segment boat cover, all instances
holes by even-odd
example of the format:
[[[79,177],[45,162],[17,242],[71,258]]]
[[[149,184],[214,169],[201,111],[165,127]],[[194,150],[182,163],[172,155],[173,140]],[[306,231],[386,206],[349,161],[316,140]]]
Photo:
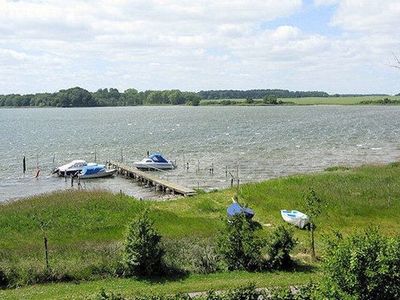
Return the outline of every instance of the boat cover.
[[[246,207],[242,207],[239,203],[232,203],[227,209],[227,213],[229,217],[233,217],[235,215],[243,213],[247,216],[245,217],[252,218],[254,215],[254,211],[251,209]]]
[[[105,166],[106,165],[97,165],[93,166],[85,166],[82,170],[81,175],[90,175],[98,173],[103,170],[104,170]]]
[[[168,163],[168,161],[159,153],[154,153],[149,156],[149,158],[153,161],[159,163]]]

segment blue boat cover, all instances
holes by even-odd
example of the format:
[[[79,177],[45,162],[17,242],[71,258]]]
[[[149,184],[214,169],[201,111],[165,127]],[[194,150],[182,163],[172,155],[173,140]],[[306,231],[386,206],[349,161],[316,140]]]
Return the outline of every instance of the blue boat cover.
[[[82,170],[81,175],[90,175],[95,174],[99,172],[105,168],[105,165],[96,165],[94,166],[85,166]]]
[[[168,161],[159,153],[152,153],[149,157],[152,161],[160,163],[168,163]]]
[[[235,215],[243,213],[247,216],[246,217],[252,218],[254,216],[254,212],[252,209],[240,206],[240,204],[236,203],[232,203],[227,209],[227,213],[229,217],[233,217]]]

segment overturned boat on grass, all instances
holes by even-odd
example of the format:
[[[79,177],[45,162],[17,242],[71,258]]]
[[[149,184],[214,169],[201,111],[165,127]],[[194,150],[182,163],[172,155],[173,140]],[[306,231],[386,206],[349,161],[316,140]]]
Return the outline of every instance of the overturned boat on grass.
[[[284,221],[285,221],[290,224],[294,225],[302,229],[306,227],[309,222],[309,217],[305,214],[299,211],[295,210],[281,210],[281,215]]]

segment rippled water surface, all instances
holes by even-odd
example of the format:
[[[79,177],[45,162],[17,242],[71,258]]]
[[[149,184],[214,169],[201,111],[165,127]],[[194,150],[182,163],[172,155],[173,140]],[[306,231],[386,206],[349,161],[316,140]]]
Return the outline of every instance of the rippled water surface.
[[[179,165],[177,170],[156,174],[189,187],[210,189],[230,186],[230,175],[226,176],[226,170],[235,176],[238,167],[241,182],[257,181],[282,175],[319,170],[331,165],[348,164],[355,165],[370,162],[386,162],[398,160],[400,156],[400,107],[365,106],[291,106],[287,107],[135,107],[101,108],[74,108],[70,109],[56,108],[0,109],[0,201],[18,198],[54,190],[70,188],[70,182],[50,175],[53,167],[75,159],[83,159],[100,162],[123,159],[128,164],[143,158],[147,151],[160,151]],[[151,190],[141,187],[126,179],[118,178],[85,181],[83,188],[104,188],[144,198],[153,198],[160,196]],[[22,158],[26,155],[28,172],[22,175]],[[33,178],[38,164],[42,173],[38,179]],[[208,170],[211,166],[215,167],[213,176]],[[189,161],[189,170],[183,167]]]

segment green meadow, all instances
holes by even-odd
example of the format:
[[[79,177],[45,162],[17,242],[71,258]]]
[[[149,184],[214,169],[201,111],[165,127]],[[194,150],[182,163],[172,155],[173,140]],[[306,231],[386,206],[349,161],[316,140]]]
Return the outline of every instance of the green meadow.
[[[53,299],[55,295],[59,298],[88,298],[98,293],[101,287],[128,295],[153,290],[158,293],[191,292],[212,289],[224,289],[254,281],[259,287],[300,284],[313,280],[318,281],[319,264],[310,263],[308,231],[295,229],[295,237],[300,241],[293,254],[299,264],[298,268],[290,272],[267,272],[263,273],[227,272],[205,275],[190,273],[182,277],[141,280],[115,278],[113,271],[118,268],[126,227],[132,218],[145,209],[149,209],[156,226],[166,243],[182,248],[200,241],[212,241],[222,227],[226,209],[235,193],[234,188],[210,193],[201,193],[194,197],[163,201],[140,201],[125,195],[115,195],[105,191],[65,191],[33,197],[0,205],[0,268],[13,275],[20,288],[0,290],[0,299]],[[323,211],[317,221],[316,242],[318,256],[323,255],[324,239],[335,231],[339,231],[346,235],[375,225],[386,235],[400,235],[399,217],[400,209],[400,162],[385,165],[367,165],[354,168],[334,167],[319,173],[290,176],[241,186],[239,200],[254,209],[256,221],[263,225],[263,234],[267,235],[271,230],[284,223],[280,215],[280,209],[303,209],[304,196],[312,187],[324,202]],[[64,283],[39,284],[41,271],[45,268],[43,246],[43,232],[39,226],[40,222],[47,224],[45,230],[49,243],[49,262],[57,280],[70,282]]]
[[[294,98],[285,98],[279,99],[285,102],[291,102],[298,105],[352,105],[361,104],[362,101],[371,101],[373,102],[387,98],[391,100],[399,100],[400,98],[399,96],[345,96],[341,97],[316,97]]]
[[[387,98],[391,100],[400,100],[400,96],[349,96],[335,97],[331,97],[314,97],[292,98],[277,98],[284,103],[282,104],[295,105],[358,105],[365,101],[371,102],[370,105],[377,101]],[[265,105],[262,99],[254,99],[254,103],[246,103],[246,99],[217,99],[213,100],[201,100],[200,105],[240,105],[238,106],[249,105],[251,106],[256,105]],[[378,105],[384,105],[379,103],[375,103]]]

